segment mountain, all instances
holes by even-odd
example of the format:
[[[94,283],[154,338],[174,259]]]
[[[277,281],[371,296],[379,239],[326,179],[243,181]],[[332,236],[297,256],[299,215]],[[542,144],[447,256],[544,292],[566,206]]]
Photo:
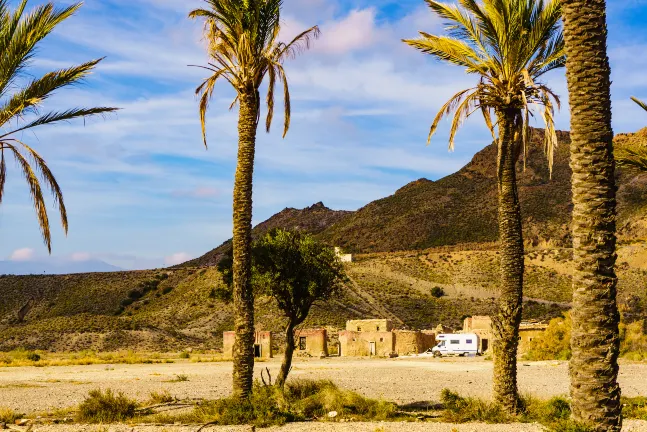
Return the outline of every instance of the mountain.
[[[332,210],[326,207],[321,201],[311,206],[303,209],[287,208],[276,214],[267,220],[255,226],[252,232],[253,239],[263,235],[274,228],[280,228],[293,230],[298,229],[314,234],[319,234],[327,228],[347,218],[353,212]],[[231,238],[218,247],[208,252],[203,256],[187,262],[176,267],[194,267],[211,266],[216,265],[223,253],[231,246]]]
[[[327,326],[333,335],[349,319],[385,317],[393,320],[398,328],[432,328],[441,323],[458,328],[464,316],[490,314],[494,309],[499,274],[496,217],[495,147],[486,146],[462,170],[437,181],[421,179],[399,189],[393,195],[371,203],[355,212],[334,211],[319,203],[302,210],[287,208],[254,228],[255,237],[274,227],[305,229],[325,241],[360,253],[346,266],[350,281],[338,297],[314,306],[305,326]],[[178,267],[160,270],[60,275],[0,276],[0,351],[20,347],[65,351],[84,349],[108,350],[129,349],[164,351],[190,347],[216,349],[222,346],[222,332],[233,328],[233,315],[221,274],[212,266],[228,245],[227,241],[204,256]],[[552,179],[541,147],[540,132],[535,132],[525,169],[520,162],[518,172],[526,241],[524,318],[548,319],[565,311],[572,295],[572,254],[568,227],[570,215],[570,169],[568,165],[568,134],[561,132]],[[618,289],[621,305],[630,305],[635,319],[645,319],[647,258],[647,174],[618,170]],[[259,295],[255,302],[257,329],[280,331],[285,325],[273,299]],[[647,140],[647,129],[636,134],[620,135],[615,139],[617,148],[642,146]],[[440,287],[446,295],[433,297]]]
[[[100,260],[71,261],[65,260],[56,260],[51,258],[46,260],[20,261],[0,261],[0,275],[25,275],[48,274],[68,274],[98,272],[112,272],[122,270],[117,267]]]

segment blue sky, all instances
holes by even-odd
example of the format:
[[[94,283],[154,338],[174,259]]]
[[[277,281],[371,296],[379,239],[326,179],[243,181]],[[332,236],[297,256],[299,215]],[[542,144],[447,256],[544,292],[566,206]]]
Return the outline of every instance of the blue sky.
[[[203,4],[201,0],[88,0],[77,15],[61,25],[42,46],[30,72],[35,75],[95,58],[107,56],[85,85],[62,91],[48,103],[50,108],[98,105],[118,106],[124,110],[112,117],[45,128],[22,136],[46,158],[63,189],[70,217],[70,232],[66,238],[58,226],[54,226],[53,256],[60,260],[100,259],[124,268],[147,268],[174,264],[206,252],[231,236],[231,197],[236,149],[236,113],[227,110],[234,93],[223,83],[218,89],[208,117],[209,151],[201,143],[194,89],[205,76],[203,71],[186,65],[206,63],[200,23],[185,19],[188,11]],[[286,139],[281,139],[282,116],[277,117],[271,135],[259,131],[254,192],[254,220],[256,224],[286,207],[304,207],[320,201],[335,209],[356,209],[371,201],[392,194],[395,190],[420,176],[435,180],[460,168],[490,140],[477,115],[459,132],[455,153],[446,152],[447,123],[429,146],[425,146],[428,127],[437,109],[451,94],[474,83],[474,76],[466,76],[459,68],[442,65],[402,44],[400,39],[415,36],[417,29],[436,33],[443,28],[421,0],[286,0],[283,13],[285,39],[317,23],[323,32],[313,49],[287,65],[292,99],[293,125]],[[613,69],[614,125],[616,132],[632,132],[647,124],[647,115],[629,101],[631,94],[647,99],[647,58],[641,54],[647,49],[647,0],[620,0],[609,2],[610,54]],[[32,261],[46,257],[25,185],[17,170],[10,166],[6,197],[0,208],[0,258]],[[567,100],[562,71],[547,78],[550,85]],[[568,129],[567,103],[558,117],[560,129]]]

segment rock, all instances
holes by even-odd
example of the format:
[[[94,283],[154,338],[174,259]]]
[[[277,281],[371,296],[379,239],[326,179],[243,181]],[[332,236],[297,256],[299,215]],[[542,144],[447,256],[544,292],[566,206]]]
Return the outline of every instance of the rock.
[[[338,414],[337,411],[332,411],[328,413],[328,417],[330,418],[334,418],[337,417]]]
[[[15,422],[16,425],[19,426],[25,426],[31,421],[28,419],[24,419],[24,418],[22,419],[17,419]]]

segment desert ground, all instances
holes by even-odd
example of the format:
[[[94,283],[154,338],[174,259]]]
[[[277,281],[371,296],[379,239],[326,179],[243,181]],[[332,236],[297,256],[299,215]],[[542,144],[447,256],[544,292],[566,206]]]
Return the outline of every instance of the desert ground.
[[[3,399],[0,405],[30,414],[77,406],[91,389],[98,388],[120,391],[138,400],[146,400],[152,391],[167,390],[177,398],[204,398],[213,399],[225,396],[230,392],[231,362],[199,363],[183,361],[169,364],[101,365],[76,366],[0,368],[0,387]],[[487,397],[491,395],[492,362],[479,358],[434,359],[429,358],[371,359],[330,358],[326,359],[296,359],[291,378],[330,379],[340,386],[373,398],[381,398],[403,404],[422,402],[437,402],[442,388],[449,388],[464,395]],[[519,362],[519,384],[522,392],[543,398],[568,394],[568,366],[566,362]],[[490,426],[470,424],[450,427],[440,424],[383,424],[383,431],[458,431],[523,431],[530,432],[543,430],[537,425],[498,425]],[[647,364],[625,362],[621,364],[620,381],[625,396],[647,395]],[[351,426],[320,424],[287,425],[280,430],[339,431],[375,431],[381,425],[371,424],[355,424]],[[257,363],[257,377],[265,367],[275,376],[280,364],[280,358]],[[95,431],[97,427],[67,426],[40,426],[36,430],[49,431],[80,430]],[[639,422],[628,422],[626,430],[647,432],[647,424]],[[240,431],[249,429],[228,427],[213,430]],[[180,432],[185,429],[175,426],[164,430]],[[142,426],[141,431],[156,430]]]

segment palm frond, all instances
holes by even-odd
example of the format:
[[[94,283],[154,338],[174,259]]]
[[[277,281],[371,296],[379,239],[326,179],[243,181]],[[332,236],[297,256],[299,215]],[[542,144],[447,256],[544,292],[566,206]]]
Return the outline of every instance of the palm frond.
[[[269,81],[266,100],[267,106],[266,129],[269,133],[274,116],[276,83],[280,80],[283,86],[285,119],[283,137],[287,134],[290,125],[291,107],[287,75],[283,67],[285,59],[292,58],[310,47],[313,40],[319,37],[320,33],[319,27],[315,26],[303,31],[287,44],[277,40],[280,32],[282,0],[245,1],[235,0],[205,0],[206,7],[190,12],[189,18],[194,19],[199,18],[204,19],[204,36],[211,61],[208,68],[213,74],[202,83],[197,92],[200,96],[200,114],[204,140],[206,146],[206,134],[205,117],[217,78],[223,77],[232,85],[237,95],[230,108],[231,109],[241,97],[253,96],[259,98],[259,90],[266,77]]]
[[[32,148],[28,145],[21,141],[16,139],[11,139],[9,140],[19,144],[26,150],[28,155],[31,159],[37,170],[41,175],[41,179],[45,182],[49,189],[54,200],[55,207],[59,209],[61,224],[65,233],[67,234],[69,226],[68,225],[67,211],[64,202],[62,190],[59,185],[44,159]]]
[[[32,81],[22,90],[14,94],[0,109],[0,127],[17,116],[23,116],[24,114],[37,112],[37,108],[41,104],[57,90],[62,88],[79,82],[87,76],[102,59],[97,59],[78,66],[49,73],[38,79]]]
[[[28,123],[11,131],[0,135],[1,140],[18,132],[34,128],[40,126],[66,121],[69,121],[78,118],[84,118],[111,113],[119,110],[118,108],[102,107],[97,107],[93,108],[74,108],[59,112],[52,112],[42,115]]]
[[[17,147],[3,143],[4,147],[10,149],[22,171],[29,188],[32,199],[34,209],[38,219],[42,238],[49,252],[51,253],[51,235],[49,219],[43,194],[38,178],[28,161],[22,154]]]
[[[1,204],[4,197],[4,192],[6,181],[6,164],[4,152],[4,147],[0,147],[0,204]]]
[[[623,149],[616,151],[616,161],[618,166],[624,168],[637,171],[643,172],[647,172],[647,149],[642,148],[638,150],[627,149]]]
[[[644,102],[640,100],[635,97],[631,97],[631,99],[643,109],[647,111],[647,104]]]

